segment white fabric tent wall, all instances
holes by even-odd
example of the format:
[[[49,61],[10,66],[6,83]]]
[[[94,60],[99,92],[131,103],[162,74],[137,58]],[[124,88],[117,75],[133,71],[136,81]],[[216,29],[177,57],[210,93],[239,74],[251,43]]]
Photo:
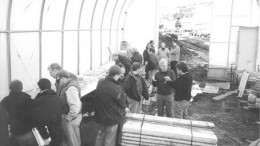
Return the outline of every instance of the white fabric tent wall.
[[[114,52],[118,52],[122,38],[130,38],[131,42],[136,42],[137,46],[141,46],[143,50],[148,41],[155,38],[157,30],[156,27],[156,4],[157,0],[148,1],[148,0],[137,1],[133,0],[61,0],[40,0],[36,1],[30,0],[0,0],[0,7],[1,11],[0,16],[0,65],[1,69],[0,76],[1,83],[0,88],[0,100],[8,94],[8,85],[11,80],[18,79],[22,81],[24,85],[24,91],[28,91],[37,87],[37,82],[41,77],[48,78],[54,82],[46,68],[53,62],[60,63],[66,69],[73,73],[82,75],[88,71],[97,67],[109,61],[109,55],[108,46]],[[149,23],[149,27],[145,27],[144,30],[150,33],[143,33],[140,30]],[[149,8],[145,8],[145,13],[143,14],[144,8],[142,4],[146,4]],[[138,27],[134,23],[139,23]]]
[[[209,61],[209,69],[213,68],[213,70],[216,68],[220,68],[226,69],[231,67],[231,64],[236,65],[237,49],[237,43],[238,31],[240,26],[260,26],[259,19],[259,8],[257,4],[256,5],[256,0],[214,0],[213,2],[211,22],[211,36],[210,40]],[[208,78],[214,78],[213,74],[208,73]]]

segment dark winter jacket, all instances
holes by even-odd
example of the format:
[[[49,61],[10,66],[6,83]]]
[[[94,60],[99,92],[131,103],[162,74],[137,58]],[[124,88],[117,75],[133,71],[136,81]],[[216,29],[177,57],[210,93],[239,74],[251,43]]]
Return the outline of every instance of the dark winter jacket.
[[[148,62],[149,60],[149,56],[148,49],[145,49],[143,52],[143,56],[144,62],[143,61],[144,66],[146,61]]]
[[[135,63],[133,62],[138,62],[142,64],[142,55],[138,52],[134,52],[132,57],[131,60],[131,64]]]
[[[176,78],[174,71],[173,71],[169,69],[165,72],[162,72],[160,69],[155,75],[155,81],[152,81],[153,86],[156,87],[157,87],[157,93],[160,95],[169,95],[173,94],[173,92],[172,88],[168,85],[167,85],[165,81],[166,81],[164,77],[169,76],[173,81],[177,79]]]
[[[120,63],[124,65],[125,67],[125,75],[124,73],[125,76],[130,72],[131,68],[131,61],[125,56],[118,54],[118,59],[115,63],[116,65]]]
[[[175,101],[180,101],[184,100],[189,101],[191,97],[192,80],[192,76],[188,73],[186,73],[180,76],[174,81],[169,81],[165,82],[170,86],[176,90],[175,95]]]
[[[124,111],[126,107],[125,102],[126,104],[126,96],[122,90],[118,82],[113,79],[112,77],[108,76],[104,79],[101,79],[98,83],[96,90],[96,96],[94,100],[96,106],[95,111],[95,116],[96,122],[102,125],[110,126],[112,125],[119,124],[123,119],[123,111]]]
[[[10,92],[9,95],[4,98],[1,103],[4,105],[7,110],[9,116],[10,122],[10,127],[12,135],[16,136],[25,134],[31,131],[35,126],[35,122],[33,116],[33,100],[29,97],[31,96],[23,92],[14,91],[16,92]]]
[[[159,60],[156,54],[154,53],[149,53],[149,56],[150,58],[148,62],[149,70],[150,71],[154,70],[159,68]]]
[[[6,110],[4,106],[0,103],[0,146],[10,146],[9,132],[8,129],[8,115]]]
[[[50,145],[52,146],[56,146],[61,144],[62,140],[62,131],[61,127],[62,117],[62,107],[63,107],[61,99],[59,98],[53,90],[49,89],[42,92],[37,95],[34,101],[34,115],[37,126],[37,128],[44,139],[48,139],[50,135],[52,141],[51,141]],[[46,126],[48,127],[49,135],[45,127]]]
[[[138,94],[138,92],[136,83],[136,79],[135,79],[133,74],[131,71],[126,78],[125,81],[124,86],[124,90],[126,94],[128,97],[137,101],[140,102],[141,98]],[[142,96],[147,100],[149,99],[149,95],[147,86],[145,81],[142,76],[140,76],[141,82],[142,80],[143,91]]]

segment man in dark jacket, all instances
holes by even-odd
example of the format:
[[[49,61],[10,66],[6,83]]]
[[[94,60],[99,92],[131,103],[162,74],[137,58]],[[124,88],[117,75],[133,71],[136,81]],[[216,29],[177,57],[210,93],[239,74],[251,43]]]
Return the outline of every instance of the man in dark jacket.
[[[147,100],[149,99],[149,95],[146,83],[142,76],[140,76],[140,72],[142,71],[142,64],[135,62],[132,66],[132,70],[128,75],[125,80],[124,90],[126,94],[128,97],[129,109],[131,113],[141,113],[142,103],[142,102],[145,98]]]
[[[0,128],[1,129],[0,132],[0,146],[10,146],[9,132],[8,129],[8,115],[6,110],[4,106],[0,103]]]
[[[158,108],[158,116],[163,116],[164,114],[164,107],[166,107],[166,116],[169,117],[173,117],[172,109],[173,99],[173,91],[171,87],[165,83],[165,77],[169,77],[171,80],[175,80],[176,79],[175,76],[174,71],[168,69],[168,61],[165,59],[161,59],[159,63],[160,69],[155,75],[153,78],[153,79],[152,83],[154,87],[157,87],[157,94],[156,96]]]
[[[151,70],[150,67],[149,63],[150,61],[150,57],[149,52],[151,52],[155,53],[155,50],[151,43],[152,42],[149,42],[146,47],[146,48],[143,52],[143,54],[144,62],[146,75],[145,73],[145,79],[148,80],[149,78],[149,70]]]
[[[118,125],[122,121],[123,117],[123,111],[126,107],[125,102],[126,104],[126,96],[122,90],[118,82],[117,82],[121,75],[121,70],[119,66],[115,65],[114,65],[110,67],[109,72],[105,79],[101,79],[98,83],[96,90],[96,94],[95,103],[96,106],[95,115],[96,122],[100,124],[100,129],[97,136],[96,142],[95,146],[115,146],[117,133]]]
[[[128,76],[126,75],[130,72],[131,68],[131,63],[130,59],[125,56],[118,54],[113,54],[112,56],[112,60],[115,61],[115,65],[119,64],[120,63],[124,65],[125,67],[125,71],[124,76]]]
[[[62,130],[61,126],[62,118],[62,102],[61,100],[51,88],[51,82],[47,79],[43,78],[38,81],[38,85],[41,91],[37,95],[34,101],[34,111],[35,117],[34,115],[37,124],[37,128],[44,139],[48,139],[50,136],[51,140],[49,146],[58,146],[61,144],[62,140]],[[48,133],[46,128],[44,127],[47,126],[49,133]]]
[[[4,98],[1,102],[4,106],[6,109],[9,116],[10,122],[10,129],[14,143],[17,145],[28,146],[34,146],[38,145],[33,134],[32,131],[36,124],[33,117],[33,101],[28,94],[22,92],[23,86],[22,82],[18,80],[15,80],[10,83],[9,87],[10,91],[9,95]]]
[[[132,51],[131,64],[135,63],[133,62],[138,62],[142,64],[142,56],[136,48],[133,48]]]
[[[174,81],[167,77],[166,80],[167,85],[168,85],[175,89],[176,90],[175,97],[175,105],[174,114],[176,118],[187,119],[188,119],[188,108],[190,104],[191,93],[192,83],[192,77],[188,72],[188,68],[185,63],[181,62],[180,62],[175,66],[177,67],[177,71],[179,75],[179,77]]]

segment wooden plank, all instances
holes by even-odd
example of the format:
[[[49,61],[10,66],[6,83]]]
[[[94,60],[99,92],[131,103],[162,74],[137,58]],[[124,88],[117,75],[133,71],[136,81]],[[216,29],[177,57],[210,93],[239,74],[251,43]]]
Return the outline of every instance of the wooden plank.
[[[212,144],[216,144],[218,140],[216,136],[213,131],[214,130],[202,128],[192,128],[192,141],[195,142],[207,143]]]
[[[144,122],[143,125],[141,133],[141,135],[147,135],[160,137],[173,138],[182,140],[191,141],[191,128],[189,127],[172,126],[164,125],[160,125],[148,123]]]
[[[206,85],[207,87],[207,85],[210,86],[218,87],[224,89],[228,90],[229,88],[230,90],[230,82],[220,82],[208,83],[207,81]]]
[[[211,93],[215,94],[218,93],[219,89],[219,87],[217,87],[206,85],[204,89],[203,88],[203,93]]]
[[[231,91],[224,94],[219,95],[215,97],[212,98],[215,100],[220,100],[235,93],[237,93],[237,90],[233,90],[235,91]]]
[[[179,143],[186,144],[190,145],[191,143],[191,141],[182,140],[178,139],[168,138],[162,137],[158,137],[146,135],[141,135],[141,142],[144,140],[148,140],[146,139],[153,141],[162,141],[172,143]]]
[[[123,132],[126,132],[140,134],[141,132],[141,126],[142,122],[140,121],[135,121],[127,120],[122,129]]]
[[[146,123],[147,122],[151,122],[160,123],[168,125],[178,125],[191,126],[191,124],[190,120],[183,119],[171,118],[165,117],[155,116],[149,115],[145,115],[144,119]]]
[[[122,136],[131,137],[133,137],[140,138],[140,134],[128,133],[124,132],[123,131]]]
[[[129,144],[137,145],[141,144],[138,142],[125,140],[122,140],[121,144],[122,143]]]
[[[144,118],[144,114],[128,113],[126,115],[127,119],[136,120],[141,120],[141,122]]]
[[[239,88],[239,92],[238,97],[240,97],[240,99],[243,95],[245,88],[249,75],[249,73],[245,71],[244,71],[242,75],[241,81],[240,82],[238,90]]]
[[[191,125],[193,128],[197,127],[206,128],[210,128],[211,129],[215,127],[214,123],[210,122],[201,121],[191,120]]]
[[[217,144],[213,144],[205,143],[196,142],[192,142],[192,146],[217,146]]]
[[[134,141],[135,142],[140,142],[140,138],[128,137],[122,137],[122,140]]]

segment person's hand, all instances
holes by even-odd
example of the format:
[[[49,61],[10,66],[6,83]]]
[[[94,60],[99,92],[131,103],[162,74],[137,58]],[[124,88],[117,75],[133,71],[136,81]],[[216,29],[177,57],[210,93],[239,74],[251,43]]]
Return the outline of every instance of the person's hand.
[[[171,81],[170,77],[168,76],[166,76],[164,77],[166,81]]]
[[[156,81],[155,78],[155,76],[152,76],[152,81]]]
[[[47,145],[45,146],[49,145],[51,140],[48,138],[49,139],[44,139],[44,145]]]
[[[148,63],[148,61],[145,61],[145,65],[149,64]]]
[[[130,108],[125,108],[125,112],[127,113],[131,113],[129,109]]]

